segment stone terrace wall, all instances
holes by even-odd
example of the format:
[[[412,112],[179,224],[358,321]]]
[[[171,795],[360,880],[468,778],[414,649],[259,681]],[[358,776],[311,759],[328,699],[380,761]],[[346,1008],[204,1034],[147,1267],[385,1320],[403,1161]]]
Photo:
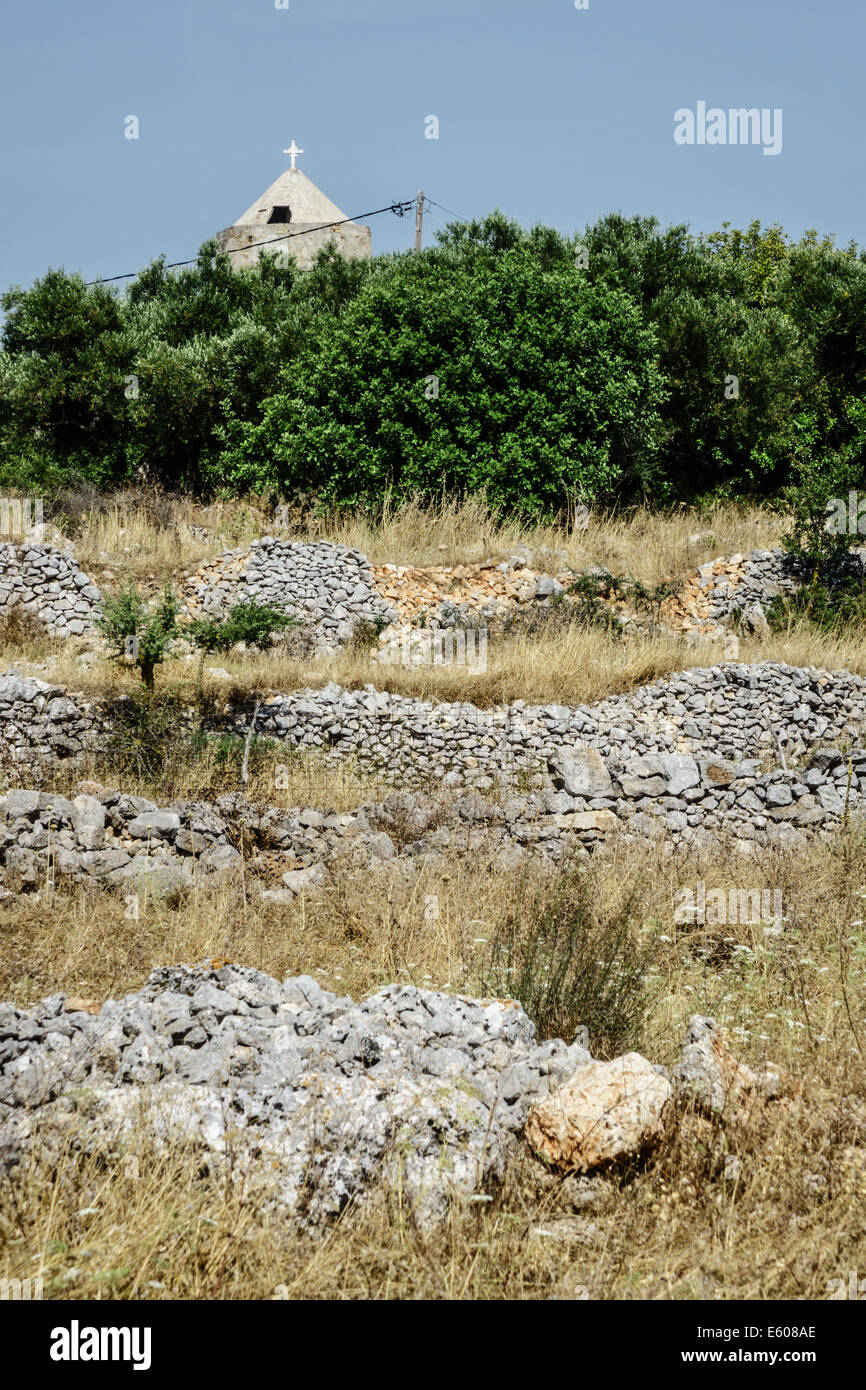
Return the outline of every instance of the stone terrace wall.
[[[741,615],[756,605],[762,608],[778,596],[792,596],[800,586],[804,578],[796,557],[780,547],[768,550],[754,550],[745,555],[736,555],[707,562],[686,580],[678,598],[663,606],[663,615],[676,618],[675,627],[708,629],[733,627]],[[862,578],[866,551],[855,550],[836,565],[833,578]]]
[[[483,790],[520,776],[531,785],[549,785],[548,764],[577,743],[590,746],[619,766],[648,755],[676,753],[733,760],[769,758],[773,765],[795,760],[817,745],[861,744],[866,726],[866,682],[851,673],[797,668],[770,662],[751,665],[732,664],[692,670],[589,706],[532,706],[520,701],[487,711],[470,704],[434,704],[375,690],[347,691],[336,685],[274,697],[259,709],[257,732],[286,741],[289,747],[320,749],[329,760],[353,759],[391,784],[423,784],[434,780],[448,786],[472,786]],[[0,766],[20,774],[39,771],[101,742],[109,725],[99,703],[13,672],[0,677]],[[245,733],[251,709],[244,706],[212,725]]]
[[[314,627],[317,644],[322,648],[336,648],[349,640],[358,621],[379,618],[389,623],[399,616],[375,590],[370,562],[359,551],[325,542],[296,542],[266,537],[252,543],[249,550],[230,551],[203,566],[183,584],[181,592],[191,611],[209,614],[222,612],[240,601],[256,601],[291,610]]]
[[[818,743],[858,742],[866,725],[866,683],[851,673],[801,669],[771,662],[752,665],[731,664],[691,670],[592,706],[531,706],[521,701],[489,711],[467,704],[433,704],[376,690],[346,691],[336,685],[274,698],[259,711],[258,728],[302,748],[321,748],[330,759],[355,758],[360,765],[380,772],[386,781],[409,784],[441,779],[446,785],[488,788],[521,772],[542,778],[550,758],[580,741],[619,761],[654,753],[676,752],[732,759],[774,757],[796,758]],[[239,733],[246,725],[248,712],[243,710],[233,721]]]
[[[866,687],[859,677],[768,664],[693,671],[635,693],[585,708],[513,706],[493,712],[457,705],[436,707],[370,690],[349,693],[336,688],[277,697],[259,711],[259,731],[283,740],[290,747],[319,748],[329,760],[352,756],[388,781],[496,791],[499,803],[469,797],[458,815],[500,826],[506,838],[552,851],[571,835],[589,845],[619,827],[639,836],[730,834],[745,840],[789,839],[807,828],[833,829],[849,810],[860,812],[866,788],[866,758],[861,731],[866,725]],[[9,781],[35,786],[49,777],[53,766],[103,742],[107,728],[105,712],[46,683],[8,676],[0,678],[0,711],[3,719],[3,769]],[[249,713],[239,711],[213,727],[247,730]],[[27,828],[16,849],[38,850]],[[764,728],[765,713],[780,733]],[[43,804],[37,796],[30,810],[40,812]]]
[[[32,616],[61,638],[84,634],[91,626],[101,600],[100,592],[69,555],[52,546],[8,543],[0,544],[0,615],[14,607]]]
[[[58,763],[73,758],[98,745],[109,729],[98,702],[89,702],[79,695],[69,695],[62,687],[12,672],[0,675],[0,775],[14,783],[26,779],[39,784]]]

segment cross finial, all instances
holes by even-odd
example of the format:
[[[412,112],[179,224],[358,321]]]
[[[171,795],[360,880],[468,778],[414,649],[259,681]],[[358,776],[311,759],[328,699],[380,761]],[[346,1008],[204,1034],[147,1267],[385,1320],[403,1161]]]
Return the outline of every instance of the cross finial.
[[[293,140],[290,148],[284,150],[283,153],[289,155],[292,161],[291,166],[292,170],[294,170],[296,166],[296,160],[297,156],[304,153],[304,150],[299,148],[293,137]]]

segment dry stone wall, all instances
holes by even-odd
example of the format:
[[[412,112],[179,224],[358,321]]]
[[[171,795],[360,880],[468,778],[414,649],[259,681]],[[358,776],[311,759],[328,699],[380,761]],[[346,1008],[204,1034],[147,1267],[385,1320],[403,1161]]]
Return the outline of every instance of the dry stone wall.
[[[591,846],[614,832],[698,840],[725,835],[756,843],[795,841],[805,832],[834,829],[848,814],[860,812],[866,792],[866,684],[857,676],[765,664],[692,670],[636,692],[582,708],[516,705],[488,712],[469,705],[435,706],[370,690],[350,692],[334,687],[274,698],[259,710],[257,730],[293,749],[319,750],[327,759],[354,758],[388,783],[476,793],[456,801],[436,825],[422,826],[416,839],[424,852],[446,850],[457,825],[479,830],[473,845],[504,851],[532,848],[556,860],[576,846]],[[137,842],[143,839],[185,859],[179,886],[189,885],[193,860],[205,853],[198,867],[221,868],[233,862],[230,833],[217,814],[208,834],[204,809],[182,805],[163,809],[105,792],[102,805],[113,831],[82,844],[72,808],[32,789],[59,763],[103,744],[110,727],[106,711],[43,683],[9,675],[0,678],[4,763],[29,798],[25,827],[14,814],[4,843],[7,850],[43,853],[53,835],[63,872],[121,879],[136,874]],[[340,841],[356,838],[367,862],[393,858],[394,846],[375,839],[388,829],[386,813],[362,807],[354,820],[331,819],[305,850],[294,836],[300,825],[318,831],[324,820],[318,812],[298,810],[299,825],[244,822],[256,839],[289,854],[285,870],[291,874],[337,856]],[[248,730],[249,711],[237,711],[213,728]],[[28,866],[29,881],[39,881],[44,856]],[[140,816],[166,816],[165,822],[126,826]],[[283,878],[290,893],[300,884]]]
[[[412,882],[418,872],[432,872],[445,855],[472,856],[474,863],[513,869],[531,853],[555,863],[597,847],[612,835],[711,846],[721,838],[738,840],[742,846],[800,844],[807,833],[834,831],[844,818],[862,816],[866,799],[866,749],[818,748],[806,767],[760,774],[753,764],[661,754],[633,760],[624,770],[604,761],[593,748],[574,746],[551,760],[552,787],[522,794],[444,796],[403,791],[349,813],[326,813],[311,807],[285,808],[250,804],[234,793],[210,803],[177,802],[162,808],[145,799],[84,782],[73,797],[33,788],[10,789],[0,800],[0,902],[21,893],[50,891],[62,880],[171,899],[241,865],[240,846],[244,847],[245,886],[273,903],[288,904],[297,896],[321,896],[341,873],[393,871]]]
[[[81,571],[73,557],[57,547],[9,543],[0,544],[0,614],[15,609],[31,616],[59,637],[79,636],[90,630],[101,601],[101,593],[87,575]]]
[[[574,576],[566,570],[559,578],[533,571],[523,559],[450,567],[373,566],[359,551],[326,542],[304,542],[264,536],[245,549],[232,550],[203,565],[181,585],[181,595],[190,614],[223,613],[241,600],[268,603],[295,613],[307,627],[317,648],[334,651],[349,642],[359,622],[402,629],[414,624],[437,627],[494,622],[510,610],[551,602]],[[744,613],[763,608],[776,595],[794,593],[801,579],[795,559],[779,548],[710,561],[687,580],[680,596],[663,604],[662,616],[677,631],[716,632],[738,626]],[[90,631],[103,597],[69,552],[57,545],[0,543],[0,613],[15,606],[61,637],[80,636]],[[845,574],[861,575],[865,552],[853,552],[841,567]],[[618,612],[624,605],[612,600],[611,607]]]
[[[15,670],[0,674],[0,775],[14,783],[29,779],[39,783],[60,763],[79,757],[98,746],[110,729],[110,725],[97,702],[88,701],[79,695],[69,695],[63,687],[30,677],[23,677]]]
[[[189,609],[206,615],[222,613],[240,601],[254,601],[292,611],[312,627],[318,647],[333,650],[349,641],[357,624],[361,621],[391,623],[399,615],[375,590],[371,565],[359,551],[324,542],[304,543],[266,537],[253,543],[248,550],[231,551],[204,566],[181,587]]]
[[[468,703],[433,704],[367,687],[355,692],[334,685],[274,698],[260,710],[258,727],[299,747],[321,749],[327,758],[352,758],[396,784],[442,780],[446,786],[472,785],[483,790],[519,776],[543,775],[551,758],[579,741],[620,762],[657,753],[683,753],[732,759],[773,757],[781,762],[798,758],[817,743],[857,742],[866,726],[866,683],[856,675],[767,662],[750,665],[734,663],[686,670],[667,679],[589,706],[533,706],[521,701],[486,711]],[[245,711],[234,721],[238,732],[246,726]]]

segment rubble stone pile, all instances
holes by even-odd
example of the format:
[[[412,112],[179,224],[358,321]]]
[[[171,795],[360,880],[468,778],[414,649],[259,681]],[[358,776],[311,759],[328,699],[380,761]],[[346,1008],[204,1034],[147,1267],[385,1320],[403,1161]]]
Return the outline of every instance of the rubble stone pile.
[[[239,601],[254,601],[275,606],[293,613],[312,628],[319,649],[336,649],[349,641],[359,622],[388,624],[398,617],[374,587],[372,567],[359,551],[325,542],[296,542],[267,537],[254,542],[247,550],[230,551],[203,566],[181,586],[181,594],[192,614],[214,615],[226,612]]]
[[[102,1003],[54,994],[28,1010],[0,1003],[0,1165],[11,1178],[34,1157],[51,1164],[62,1152],[99,1153],[109,1168],[156,1164],[186,1145],[204,1170],[244,1175],[245,1196],[309,1229],[321,1229],[385,1181],[401,1187],[419,1223],[429,1227],[445,1216],[452,1201],[485,1199],[511,1157],[526,1146],[563,1172],[593,1173],[643,1153],[663,1142],[667,1109],[681,1100],[733,1121],[781,1098],[789,1088],[776,1067],[754,1073],[735,1061],[713,1019],[693,1016],[674,1074],[635,1053],[598,1063],[582,1045],[555,1038],[539,1043],[531,1021],[515,1001],[461,996],[393,984],[358,1002],[323,990],[309,975],[278,981],[247,966],[216,962],[154,969],[143,989]]]
[[[77,1125],[80,1146],[114,1153],[120,1166],[125,1153],[139,1152],[144,1132],[165,1152],[184,1142],[200,1149],[216,1170],[230,1160],[247,1168],[251,1192],[265,1188],[275,1206],[313,1227],[337,1216],[349,1200],[386,1176],[401,1179],[425,1221],[440,1217],[450,1197],[471,1195],[500,1173],[533,1102],[591,1058],[585,1048],[556,1039],[538,1045],[532,1024],[516,1002],[460,997],[394,984],[359,1002],[324,991],[306,975],[279,982],[250,968],[227,964],[216,970],[179,967],[155,969],[142,991],[103,1003],[97,1014],[80,1009],[83,1002],[55,994],[29,1011],[0,1004],[0,1162],[12,1170],[37,1140],[44,1152],[54,1137],[67,1144]],[[84,1116],[67,1097],[72,1089],[88,1089]]]
[[[662,617],[674,630],[712,634],[716,631],[738,628],[754,614],[758,625],[764,620],[764,609],[775,597],[792,596],[802,584],[804,577],[795,556],[780,547],[719,558],[701,565],[695,573],[687,578],[679,594],[662,605]],[[835,567],[835,577],[863,578],[864,551],[854,550]]]

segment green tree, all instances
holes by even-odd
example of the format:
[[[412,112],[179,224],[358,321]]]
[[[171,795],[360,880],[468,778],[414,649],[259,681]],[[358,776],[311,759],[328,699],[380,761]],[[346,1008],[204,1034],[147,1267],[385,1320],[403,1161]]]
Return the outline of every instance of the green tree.
[[[782,541],[788,551],[800,559],[808,575],[810,587],[815,590],[822,573],[849,551],[855,540],[848,530],[848,493],[856,488],[861,475],[861,467],[851,448],[833,451],[821,450],[818,444],[820,428],[816,414],[806,412],[797,421],[799,438],[792,460],[792,480],[782,493],[779,506],[790,519]],[[840,503],[845,513],[841,526],[836,524],[839,520],[833,503]]]
[[[286,366],[279,391],[265,401],[260,422],[234,417],[225,431],[223,463],[235,487],[274,486],[287,491],[311,487],[332,505],[379,505],[386,490],[431,496],[485,489],[494,502],[525,511],[554,511],[575,495],[596,498],[652,485],[663,395],[655,358],[655,339],[632,300],[622,291],[590,284],[575,266],[574,245],[548,230],[528,234],[498,215],[471,231],[456,228],[428,253],[384,259],[362,282],[327,334]]]
[[[25,483],[31,470],[38,480],[52,474],[60,463],[67,471],[79,471],[101,484],[125,473],[123,438],[125,406],[125,377],[131,370],[132,348],[123,331],[122,309],[115,295],[104,285],[87,286],[80,276],[52,269],[28,291],[15,287],[0,298],[7,315],[2,334],[3,351],[0,355],[0,438],[6,455],[25,463],[29,472],[18,475]]]
[[[227,652],[240,643],[265,651],[273,645],[275,636],[289,628],[300,625],[295,616],[273,606],[242,600],[234,606],[225,617],[193,619],[185,628],[185,634],[200,651],[196,688],[201,696],[204,658],[217,652]]]
[[[172,643],[181,634],[176,621],[181,604],[169,585],[165,588],[159,600],[153,605],[145,604],[131,580],[117,597],[103,599],[101,616],[95,621],[95,625],[105,638],[111,652],[117,659],[130,660],[138,667],[142,681],[149,695],[153,695],[156,666],[164,661]]]

